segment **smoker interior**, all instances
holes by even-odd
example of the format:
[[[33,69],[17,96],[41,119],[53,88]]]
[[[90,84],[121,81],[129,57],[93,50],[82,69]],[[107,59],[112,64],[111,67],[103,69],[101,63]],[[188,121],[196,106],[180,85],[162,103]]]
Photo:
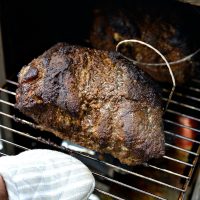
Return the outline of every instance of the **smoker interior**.
[[[27,149],[44,148],[58,150],[72,155],[84,162],[92,171],[96,180],[96,187],[94,193],[101,199],[190,199],[192,192],[195,180],[200,150],[200,123],[199,114],[200,108],[199,104],[200,100],[200,77],[197,70],[196,76],[189,82],[185,85],[181,87],[177,87],[171,103],[164,117],[164,121],[166,142],[166,155],[161,159],[157,159],[136,167],[130,167],[120,164],[119,161],[108,155],[100,155],[81,148],[75,149],[73,145],[66,147],[62,147],[63,141],[49,133],[40,131],[38,126],[34,124],[32,120],[18,112],[14,107],[15,99],[15,92],[17,85],[17,74],[22,66],[26,64],[56,43],[63,41],[74,44],[89,46],[88,37],[92,20],[92,10],[96,7],[101,7],[110,4],[114,7],[133,6],[143,5],[147,7],[153,5],[157,9],[174,10],[184,16],[183,20],[188,26],[188,34],[191,34],[190,38],[196,41],[194,45],[199,46],[198,36],[199,30],[196,24],[200,18],[200,9],[173,1],[163,1],[161,5],[158,1],[125,1],[72,1],[74,2],[62,1],[19,1],[3,0],[1,3],[1,25],[5,58],[5,69],[7,75],[3,85],[0,89],[0,129],[2,137],[0,141],[3,145],[0,151],[0,155],[13,155],[21,152]],[[171,86],[168,84],[163,84],[163,101],[166,102]]]

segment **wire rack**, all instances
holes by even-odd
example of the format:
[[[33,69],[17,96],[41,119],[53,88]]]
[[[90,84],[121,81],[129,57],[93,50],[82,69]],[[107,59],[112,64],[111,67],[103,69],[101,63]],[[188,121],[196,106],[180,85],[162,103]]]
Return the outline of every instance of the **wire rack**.
[[[0,142],[4,146],[0,151],[0,156],[17,154],[22,151],[35,148],[44,148],[55,149],[72,155],[84,162],[91,170],[96,180],[96,184],[95,193],[102,199],[116,199],[120,200],[129,199],[158,199],[162,200],[169,199],[185,199],[191,180],[197,164],[200,151],[200,91],[200,80],[196,79],[192,79],[190,83],[183,87],[177,87],[172,100],[164,117],[164,121],[166,142],[166,155],[160,159],[156,159],[142,165],[134,167],[130,167],[121,164],[115,159],[107,155],[103,157],[99,154],[80,147],[76,148],[70,148],[74,145],[63,146],[61,141],[55,138],[49,133],[41,131],[41,127],[35,124],[28,118],[20,113],[14,108],[15,98],[15,91],[18,83],[12,80],[7,80],[4,86],[0,90],[0,135],[2,135]],[[163,89],[163,101],[166,101],[171,86],[165,85]]]

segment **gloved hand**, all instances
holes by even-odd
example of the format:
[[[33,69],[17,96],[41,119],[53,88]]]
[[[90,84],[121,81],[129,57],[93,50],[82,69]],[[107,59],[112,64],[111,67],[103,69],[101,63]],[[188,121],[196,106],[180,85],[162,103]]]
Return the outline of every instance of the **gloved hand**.
[[[3,178],[3,180],[0,179],[0,193],[1,195],[1,189],[4,190],[3,181],[4,180],[9,200],[85,200],[89,197],[93,190],[95,185],[95,181],[90,171],[83,163],[76,159],[71,156],[56,151],[46,150],[30,150],[22,153],[16,156],[8,156],[0,157],[0,174]],[[5,190],[3,193],[5,194]]]

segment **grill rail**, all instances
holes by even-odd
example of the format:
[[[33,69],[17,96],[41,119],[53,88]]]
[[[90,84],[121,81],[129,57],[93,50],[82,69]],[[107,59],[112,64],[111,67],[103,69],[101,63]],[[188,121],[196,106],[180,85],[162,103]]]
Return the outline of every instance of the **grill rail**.
[[[0,88],[0,129],[5,130],[13,134],[17,134],[39,143],[42,143],[61,151],[90,160],[103,166],[113,170],[116,172],[129,175],[135,177],[151,184],[155,184],[157,187],[166,188],[172,193],[176,192],[179,199],[184,199],[184,196],[187,191],[194,169],[197,164],[200,151],[200,123],[199,125],[200,120],[197,116],[193,116],[193,111],[199,113],[200,109],[198,106],[200,99],[200,88],[192,85],[186,86],[180,90],[175,91],[174,96],[166,113],[164,121],[166,127],[175,127],[175,131],[167,128],[164,132],[169,141],[167,139],[165,145],[167,149],[166,154],[161,161],[155,164],[149,163],[144,163],[142,167],[156,174],[161,173],[157,176],[146,174],[134,169],[127,169],[123,166],[102,160],[88,154],[84,154],[77,151],[72,151],[72,150],[52,142],[43,138],[34,136],[28,132],[7,126],[1,122],[1,118],[5,118],[22,125],[19,127],[28,126],[34,130],[42,130],[42,127],[31,122],[22,117],[15,116],[15,111],[11,111],[7,113],[1,109],[3,106],[7,106],[10,110],[14,110],[14,98],[16,94],[14,90],[18,84],[11,80],[7,80],[3,88]],[[92,172],[95,177],[99,181],[111,183],[138,193],[157,199],[171,199],[167,196],[165,194],[149,191],[143,188],[135,187],[132,183],[128,183],[115,179],[115,177],[104,175],[103,173],[95,171],[91,169]],[[114,199],[120,199],[118,200],[126,199],[112,192],[104,190],[96,185],[95,192],[108,196]],[[0,138],[0,142],[4,144],[11,145],[21,150],[28,150],[31,148]],[[159,179],[161,175],[166,176],[173,176],[174,179],[177,179],[179,184],[173,184],[166,179],[165,181]],[[191,126],[176,119],[177,117],[181,117],[181,119],[185,119],[191,121]],[[198,79],[194,79],[190,82],[200,87],[200,82]],[[177,165],[182,169],[181,172],[175,167],[170,167],[164,164],[169,162],[171,166]],[[185,111],[184,109],[189,109],[190,113],[181,112],[176,106],[180,107]],[[172,154],[167,153],[171,151],[178,152],[181,156],[177,157]],[[0,156],[6,156],[7,152],[0,151]],[[164,88],[162,93],[166,94],[170,91],[166,88]],[[197,103],[192,105],[188,103],[188,100]],[[8,99],[3,98],[3,95],[8,95]],[[183,145],[184,144],[190,144],[191,148]],[[192,134],[181,134],[188,131]],[[166,101],[167,100],[164,96],[162,100]],[[180,102],[176,97],[181,98]],[[180,141],[181,145],[175,141]],[[11,85],[12,89],[9,89]]]

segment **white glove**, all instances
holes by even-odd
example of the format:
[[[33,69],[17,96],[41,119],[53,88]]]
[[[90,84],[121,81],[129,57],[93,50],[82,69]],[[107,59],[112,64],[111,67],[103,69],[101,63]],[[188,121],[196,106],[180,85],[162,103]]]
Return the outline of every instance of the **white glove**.
[[[95,181],[91,173],[87,167],[83,163],[76,159],[71,156],[56,151],[46,150],[30,150],[22,153],[16,156],[5,156],[0,158],[0,176],[2,176],[5,182],[8,194],[9,200],[86,200],[90,195],[94,189]]]

